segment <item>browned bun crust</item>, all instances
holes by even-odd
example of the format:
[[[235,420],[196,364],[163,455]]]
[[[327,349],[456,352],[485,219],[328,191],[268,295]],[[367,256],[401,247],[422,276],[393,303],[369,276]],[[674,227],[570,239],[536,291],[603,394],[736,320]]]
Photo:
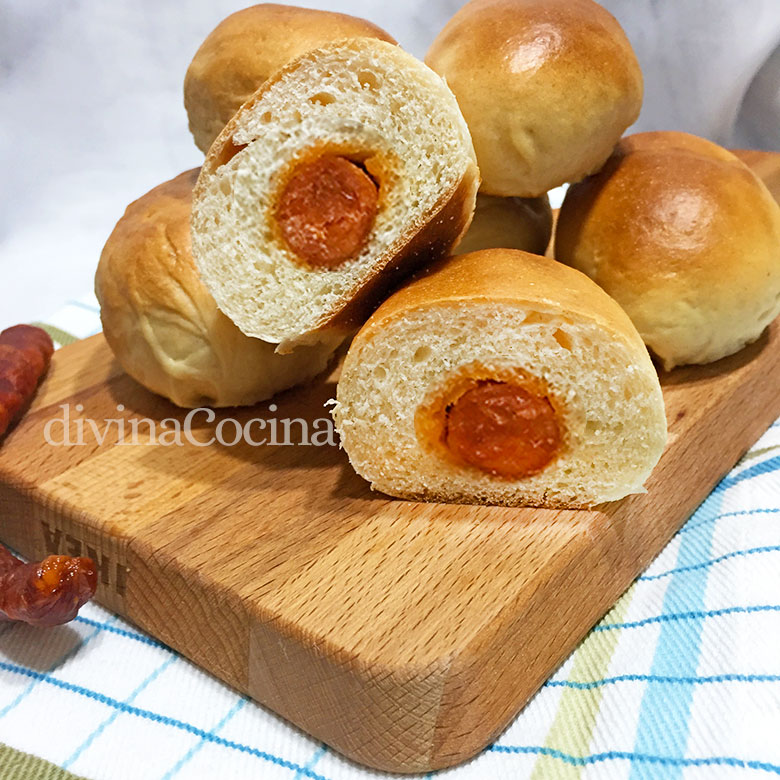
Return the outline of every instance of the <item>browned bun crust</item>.
[[[475,301],[488,303],[513,302],[524,305],[531,301],[541,311],[554,312],[595,322],[641,355],[646,352],[638,333],[620,306],[582,274],[544,257],[523,251],[497,248],[439,260],[406,284],[382,303],[360,330],[349,351],[354,352],[361,341],[370,340],[374,334],[396,318],[432,304],[458,307],[466,302]]]
[[[471,131],[482,177],[482,192],[493,195],[535,197],[565,182],[578,180],[600,167],[625,129],[637,119],[642,102],[643,84],[640,68],[630,44],[617,20],[593,0],[471,0],[458,11],[436,38],[426,57],[426,63],[443,76],[454,93]]]
[[[623,306],[649,347],[668,369],[681,364],[710,362],[733,353],[755,340],[780,311],[780,208],[757,176],[732,153],[707,140],[678,132],[657,132],[632,135],[621,141],[601,171],[569,189],[556,228],[556,259],[586,273]]]
[[[271,3],[252,6],[232,14],[222,21],[207,37],[196,53],[186,73],[184,84],[184,102],[189,118],[189,126],[198,147],[205,153],[224,126],[242,104],[277,70],[295,58],[330,41],[354,37],[370,37],[397,43],[388,33],[367,20],[345,14]]]
[[[323,372],[339,342],[335,340],[317,347],[307,347],[287,357],[274,354],[275,346],[244,335],[218,308],[200,279],[191,255],[190,222],[192,192],[200,169],[193,169],[165,182],[130,204],[111,234],[101,254],[95,280],[105,338],[125,371],[146,387],[183,407],[249,405]]]
[[[476,207],[471,225],[456,249],[456,254],[463,254],[484,249],[501,248],[522,250],[539,255],[544,254],[549,244],[552,232],[552,211],[547,196],[536,198],[504,198],[479,194],[476,201]]]

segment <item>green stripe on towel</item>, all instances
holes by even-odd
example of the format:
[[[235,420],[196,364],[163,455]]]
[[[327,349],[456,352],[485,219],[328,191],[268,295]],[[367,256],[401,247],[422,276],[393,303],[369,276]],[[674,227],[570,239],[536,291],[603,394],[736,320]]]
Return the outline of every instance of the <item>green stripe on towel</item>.
[[[599,714],[604,688],[600,686],[588,689],[566,688],[561,695],[555,717],[545,740],[544,747],[576,756],[587,754]],[[621,632],[590,632],[575,653],[574,660],[568,680],[575,682],[585,682],[606,677]],[[562,762],[553,756],[542,754],[536,761],[531,780],[548,780],[552,778],[570,780],[580,777],[583,767]],[[636,587],[632,585],[609,612],[610,621],[623,622]]]
[[[741,466],[745,463],[772,452],[780,449],[780,445],[775,445],[757,449],[753,449],[744,455],[738,463],[737,466]]]
[[[14,749],[0,743],[0,780],[85,780],[43,759]]]

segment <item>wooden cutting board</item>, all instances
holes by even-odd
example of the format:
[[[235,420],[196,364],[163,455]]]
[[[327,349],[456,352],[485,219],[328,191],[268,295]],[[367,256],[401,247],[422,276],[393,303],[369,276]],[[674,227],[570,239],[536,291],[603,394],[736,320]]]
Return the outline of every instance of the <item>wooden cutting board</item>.
[[[165,417],[183,421],[185,413],[143,389],[120,371],[101,335],[61,349],[29,413],[0,447],[0,539],[34,559],[56,552],[91,555],[100,565],[98,600],[224,680],[351,758],[377,768],[410,772],[449,766],[470,757],[496,736],[652,559],[719,480],[780,412],[780,328],[778,323],[740,354],[706,367],[677,370],[662,377],[670,431],[669,446],[643,494],[590,511],[562,511],[411,503],[373,494],[336,446],[285,445],[282,425],[275,445],[150,444],[150,422],[138,426],[138,445],[118,445],[119,423],[105,427],[105,419],[123,420],[129,440],[131,419],[146,418],[159,430]],[[323,405],[335,392],[333,377],[251,409],[219,413],[213,423],[198,415],[192,439],[205,442],[223,418],[267,420],[301,419],[310,424],[329,415]],[[46,444],[43,436],[63,442],[65,405],[69,408],[71,446]],[[290,425],[290,441],[301,441],[301,422]],[[225,423],[223,440],[235,437],[235,425]],[[258,422],[249,428],[256,441],[262,437]],[[83,444],[78,444],[78,420],[83,427]]]

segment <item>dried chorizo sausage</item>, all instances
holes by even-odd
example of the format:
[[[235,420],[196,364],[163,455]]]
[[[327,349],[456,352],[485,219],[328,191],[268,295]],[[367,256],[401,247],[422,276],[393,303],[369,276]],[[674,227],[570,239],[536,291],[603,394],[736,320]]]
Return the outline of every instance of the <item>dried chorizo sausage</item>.
[[[358,165],[342,156],[324,155],[298,167],[282,190],[277,207],[276,218],[284,238],[290,248],[305,264],[317,268],[334,268],[358,255],[365,245],[374,223],[378,206],[378,189],[372,178]]]
[[[97,585],[97,571],[92,560],[88,558],[51,555],[39,563],[23,563],[0,544],[0,621],[19,621],[38,626],[53,626],[68,622],[74,618],[81,607],[94,595]]]
[[[457,459],[488,473],[510,479],[519,479],[539,472],[554,458],[561,445],[561,431],[554,408],[546,397],[539,396],[520,386],[505,382],[480,381],[477,385],[464,393],[448,407],[444,437],[445,444]]]

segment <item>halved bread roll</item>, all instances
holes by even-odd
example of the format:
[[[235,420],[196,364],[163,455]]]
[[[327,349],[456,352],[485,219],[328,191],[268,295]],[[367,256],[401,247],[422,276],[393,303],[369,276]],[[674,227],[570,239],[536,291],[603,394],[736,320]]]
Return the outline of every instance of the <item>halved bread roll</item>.
[[[248,405],[269,398],[277,392],[313,378],[327,367],[341,340],[333,336],[319,346],[302,347],[290,355],[277,355],[272,344],[245,336],[220,310],[201,282],[191,257],[189,228],[191,195],[199,171],[195,168],[155,188],[131,204],[117,224],[103,249],[95,280],[95,291],[101,306],[101,318],[106,339],[124,370],[147,388],[184,407]]]
[[[184,103],[189,119],[189,126],[198,147],[206,154],[214,140],[241,105],[276,71],[300,55],[330,41],[356,37],[374,37],[394,43],[394,39],[379,27],[364,19],[340,13],[271,3],[263,3],[240,10],[226,17],[207,37],[196,53],[187,71],[184,83]]]
[[[434,72],[393,44],[365,38],[330,44],[302,56],[269,79],[233,118],[214,143],[206,159],[195,191],[192,220],[193,252],[202,277],[222,310],[248,335],[279,344],[279,352],[318,340],[324,330],[349,330],[364,320],[385,291],[417,267],[447,253],[470,225],[479,179],[469,133],[452,93]]]
[[[470,227],[458,245],[454,253],[460,254],[492,248],[518,249],[537,254],[544,254],[550,242],[553,222],[551,207],[547,196],[535,198],[511,198],[497,197],[479,194],[476,201],[476,207]]]
[[[639,335],[622,309],[586,276],[549,259],[514,250],[486,250],[448,259],[390,297],[361,329],[349,349],[338,386],[334,418],[353,468],[377,489],[398,497],[452,502],[569,507],[585,507],[643,491],[643,484],[658,460],[667,439],[664,405],[657,375]]]

